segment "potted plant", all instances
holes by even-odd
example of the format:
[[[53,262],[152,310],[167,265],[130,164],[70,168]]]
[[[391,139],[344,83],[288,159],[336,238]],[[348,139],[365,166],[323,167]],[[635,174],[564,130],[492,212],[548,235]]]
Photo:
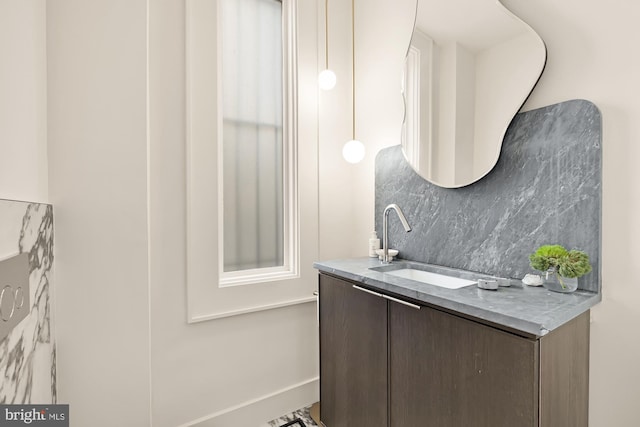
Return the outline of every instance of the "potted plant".
[[[592,270],[589,260],[589,256],[584,252],[579,250],[573,249],[569,251],[560,245],[543,245],[532,254],[529,257],[531,267],[540,271],[545,272],[545,279],[543,285],[548,289],[559,292],[572,292],[576,290],[578,285],[578,278],[588,273]]]

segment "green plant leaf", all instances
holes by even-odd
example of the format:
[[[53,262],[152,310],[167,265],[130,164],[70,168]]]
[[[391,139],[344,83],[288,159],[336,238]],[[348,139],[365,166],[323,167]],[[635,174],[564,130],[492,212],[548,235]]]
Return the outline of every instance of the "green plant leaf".
[[[552,258],[558,259],[562,257],[567,256],[568,252],[563,246],[559,245],[543,245],[536,250],[535,255],[543,257]]]
[[[560,260],[558,272],[561,276],[569,278],[575,278],[580,277],[592,271],[588,256],[585,252],[577,250],[570,250],[567,255]]]
[[[551,267],[558,267],[562,258],[566,257],[568,253],[566,249],[560,245],[543,245],[537,249],[534,253],[529,256],[530,263],[531,267],[537,270],[544,271],[548,270]]]
[[[550,262],[549,262],[548,258],[536,255],[537,254],[531,254],[529,257],[530,262],[530,266],[535,269],[540,271],[544,271],[548,270],[551,266]]]
[[[588,255],[584,252],[579,250],[574,250],[568,251],[560,245],[543,245],[532,254],[529,257],[531,267],[537,270],[546,271],[551,267],[555,268],[560,277],[575,278],[580,277],[590,272],[592,268],[590,264]]]

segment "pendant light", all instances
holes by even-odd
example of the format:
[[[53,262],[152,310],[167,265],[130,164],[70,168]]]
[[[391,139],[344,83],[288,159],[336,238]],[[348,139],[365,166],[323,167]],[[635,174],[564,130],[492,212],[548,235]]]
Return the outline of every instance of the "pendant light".
[[[337,80],[335,73],[329,69],[329,18],[328,11],[329,13],[328,4],[329,0],[325,0],[325,69],[320,73],[318,77],[318,81],[320,89],[327,91],[332,89],[335,87]]]
[[[355,0],[352,0],[352,79],[352,140],[348,141],[344,146],[342,152],[344,158],[347,162],[355,164],[363,160],[365,153],[365,148],[362,142],[356,139],[356,91],[355,72],[356,74],[355,65]]]

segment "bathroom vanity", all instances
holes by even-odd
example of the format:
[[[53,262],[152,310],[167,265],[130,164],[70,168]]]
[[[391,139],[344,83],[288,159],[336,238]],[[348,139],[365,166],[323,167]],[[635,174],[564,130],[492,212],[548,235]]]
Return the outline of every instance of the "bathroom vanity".
[[[434,151],[435,131],[421,122],[425,108],[417,108],[422,86],[412,84],[423,64],[410,56],[413,50],[422,48],[426,59],[433,43],[412,42],[406,69],[406,110],[402,146],[384,148],[375,156],[375,231],[383,234],[385,249],[396,249],[405,261],[382,264],[375,258],[358,258],[317,262],[313,266],[319,270],[320,372],[320,419],[326,427],[583,427],[588,425],[590,308],[601,301],[601,115],[596,106],[586,100],[573,100],[496,119],[475,115],[476,125],[489,126],[502,135],[481,139],[498,145],[473,148],[474,155],[444,162],[439,153],[460,151],[457,141]],[[530,272],[529,255],[544,244],[558,244],[589,253],[592,272],[581,278],[576,293],[563,294],[525,286],[517,279],[492,292],[472,284],[448,289],[448,284],[465,280],[519,278]],[[532,57],[539,59],[523,89],[527,95],[544,65],[544,44],[525,28],[537,47]],[[443,3],[420,0],[416,24],[437,14],[419,12]],[[514,93],[503,84],[496,84],[489,97]],[[478,102],[484,112],[496,112],[490,102]],[[524,98],[513,98],[515,114]],[[388,219],[389,208],[396,210],[398,218]],[[438,170],[457,178],[448,181]],[[429,97],[425,105],[435,105]],[[508,60],[512,65],[525,62]]]
[[[365,258],[315,263],[321,274],[319,286],[321,419],[326,427],[491,426],[588,426],[589,324],[589,308],[601,300],[598,294],[580,291],[570,295],[556,294],[545,289],[516,285],[496,291],[481,290],[474,286],[457,289],[446,289],[372,270],[380,262]]]
[[[530,27],[507,11],[499,2],[470,2],[463,7],[455,2],[418,0],[415,25],[406,61],[403,88],[405,104],[402,145],[379,151],[375,163],[375,231],[383,232],[384,258],[388,249],[396,249],[405,261],[382,264],[376,259],[362,258],[315,262],[319,272],[320,370],[320,419],[326,427],[581,427],[588,426],[590,308],[601,301],[601,119],[599,109],[586,100],[575,100],[516,114],[540,77],[547,57],[543,41]],[[528,255],[545,243],[583,250],[589,255],[593,271],[580,279],[577,292],[565,294],[524,286],[519,279],[532,272]],[[495,13],[508,21],[499,33],[517,36],[493,45],[464,50],[500,26],[486,15],[477,20],[487,27],[481,30],[459,16],[460,9],[477,18],[480,13]],[[473,284],[480,279],[497,279],[510,286],[488,291]],[[450,69],[445,59],[449,48],[455,50],[456,66]],[[453,102],[454,106],[443,110],[439,97]],[[388,221],[389,209],[395,210],[400,218]],[[524,78],[511,86],[513,76]],[[516,61],[513,52],[525,55]],[[451,30],[461,29],[454,38]]]
[[[320,360],[321,421],[328,427],[496,427],[583,427],[588,425],[590,308],[601,301],[600,250],[601,222],[601,124],[599,111],[592,103],[576,100],[518,114],[507,132],[499,161],[490,174],[469,186],[453,189],[439,187],[419,176],[407,162],[400,147],[381,149],[376,158],[375,229],[379,234],[388,224],[388,248],[398,249],[401,259],[385,266],[372,257],[317,262],[313,265],[319,270]],[[398,275],[399,270],[415,270],[467,280],[495,277],[521,278],[531,271],[528,255],[541,245],[553,243],[584,250],[590,255],[593,271],[580,279],[577,291],[566,295],[523,285],[519,279],[493,292],[473,285],[456,289],[420,282],[420,274]],[[388,222],[384,214],[392,203],[402,209],[411,232],[394,216]]]

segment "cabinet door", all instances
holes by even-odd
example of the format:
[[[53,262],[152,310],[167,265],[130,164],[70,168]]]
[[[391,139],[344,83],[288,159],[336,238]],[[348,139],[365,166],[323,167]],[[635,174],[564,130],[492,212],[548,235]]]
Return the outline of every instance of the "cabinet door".
[[[590,315],[589,310],[540,339],[540,386],[541,390],[540,415],[540,426],[545,427],[581,427],[588,426],[589,378],[589,359]]]
[[[387,427],[387,302],[382,298],[354,289],[350,283],[321,274],[319,291],[320,311],[320,419],[328,427]]]
[[[421,426],[450,427],[472,426],[477,427],[513,427],[538,426],[538,362],[537,341],[529,340],[468,320],[423,306],[420,310],[389,302],[390,412],[390,426],[395,427]]]

